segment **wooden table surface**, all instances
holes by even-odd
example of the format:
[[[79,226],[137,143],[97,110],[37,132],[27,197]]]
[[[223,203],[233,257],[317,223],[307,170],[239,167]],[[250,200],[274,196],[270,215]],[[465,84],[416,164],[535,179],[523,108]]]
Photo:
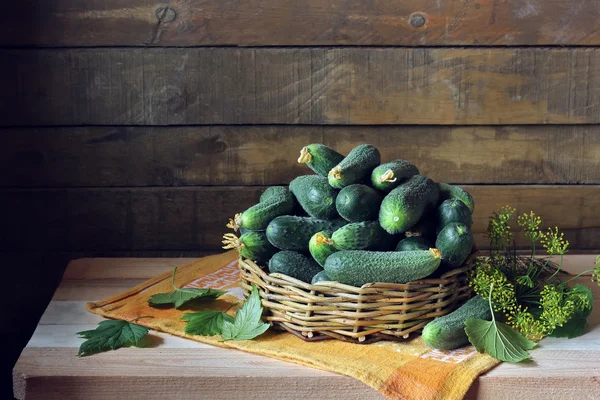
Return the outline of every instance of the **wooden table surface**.
[[[74,398],[97,399],[117,398],[132,399],[272,399],[382,399],[379,393],[353,378],[233,350],[218,348],[154,331],[150,331],[148,347],[121,349],[82,358],[77,357],[77,349],[83,341],[75,336],[76,332],[94,328],[102,318],[86,311],[84,302],[107,298],[132,287],[149,278],[192,260],[180,258],[116,258],[77,259],[70,263],[61,283],[27,346],[23,351],[13,371],[15,397],[19,399],[70,399]],[[592,287],[597,301],[585,335],[572,340],[545,338],[532,353],[532,361],[520,364],[503,363],[479,378],[468,393],[467,398],[495,399],[600,399],[600,291],[586,276],[578,279]],[[594,255],[569,255],[565,261],[565,269],[573,273],[593,267]]]

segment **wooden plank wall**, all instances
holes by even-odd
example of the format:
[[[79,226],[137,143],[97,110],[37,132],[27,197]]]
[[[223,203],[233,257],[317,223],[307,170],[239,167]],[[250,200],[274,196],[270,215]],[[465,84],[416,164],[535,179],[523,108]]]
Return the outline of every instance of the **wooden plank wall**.
[[[540,213],[548,225],[561,225],[574,249],[592,250],[600,247],[600,124],[600,3],[596,1],[523,0],[325,1],[270,0],[234,2],[211,0],[106,0],[99,3],[81,0],[25,0],[13,5],[12,17],[0,25],[0,203],[0,251],[67,254],[191,254],[218,250],[226,219],[252,204],[267,185],[284,184],[305,170],[295,162],[300,147],[311,142],[323,142],[345,152],[358,143],[369,142],[380,146],[384,159],[405,158],[417,164],[423,173],[436,180],[466,185],[477,201],[474,228],[479,245],[484,246],[487,216],[504,203]]]

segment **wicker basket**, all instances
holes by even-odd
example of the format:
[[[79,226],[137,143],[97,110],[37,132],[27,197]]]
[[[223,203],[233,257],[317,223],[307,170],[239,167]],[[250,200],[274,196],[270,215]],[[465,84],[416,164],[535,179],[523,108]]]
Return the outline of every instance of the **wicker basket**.
[[[356,287],[334,282],[322,282],[312,285],[279,273],[268,274],[252,261],[240,258],[239,263],[242,288],[247,296],[253,284],[258,287],[265,310],[264,318],[273,325],[295,334],[305,340],[310,341],[336,339],[365,344],[380,340],[404,340],[412,333],[417,333],[433,318],[447,314],[470,297],[471,291],[467,283],[467,276],[475,256],[475,251],[461,268],[452,270],[435,279],[425,279],[404,284],[374,283]]]

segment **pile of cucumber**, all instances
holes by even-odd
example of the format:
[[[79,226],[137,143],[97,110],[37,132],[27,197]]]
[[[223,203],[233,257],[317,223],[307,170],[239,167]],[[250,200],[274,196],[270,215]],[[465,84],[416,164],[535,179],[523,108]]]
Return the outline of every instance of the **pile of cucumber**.
[[[420,174],[416,166],[405,160],[396,160],[381,164],[379,149],[369,144],[363,144],[356,147],[345,156],[322,144],[311,144],[302,148],[299,160],[313,170],[315,174],[300,176],[291,181],[288,188],[281,186],[268,188],[261,196],[259,202],[231,220],[228,227],[241,232],[241,236],[226,234],[224,243],[227,248],[237,248],[241,256],[268,267],[269,272],[282,273],[305,282],[336,281],[347,285],[359,286],[373,282],[403,283],[441,274],[464,263],[474,247],[471,230],[474,202],[469,193],[459,187],[444,183],[437,183]]]

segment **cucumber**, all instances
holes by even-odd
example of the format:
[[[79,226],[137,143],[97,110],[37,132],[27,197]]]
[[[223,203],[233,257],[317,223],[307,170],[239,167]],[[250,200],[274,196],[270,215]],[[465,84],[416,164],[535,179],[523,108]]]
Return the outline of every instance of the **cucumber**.
[[[446,226],[451,223],[455,222],[464,224],[470,228],[472,225],[472,216],[470,211],[466,205],[461,201],[457,199],[447,199],[437,209],[437,229],[438,233]]]
[[[313,276],[312,281],[311,279],[311,284],[314,284],[318,282],[325,281],[331,281],[331,280],[327,275],[325,271],[320,271],[320,272]]]
[[[313,257],[319,265],[324,266],[325,261],[329,255],[333,254],[334,252],[339,251],[333,246],[333,242],[331,239],[331,233],[327,231],[321,231],[312,236],[309,242],[309,251]]]
[[[279,216],[271,221],[266,230],[267,238],[272,245],[282,250],[292,250],[296,251],[307,252],[309,248],[309,242],[312,236],[316,233],[323,230],[334,231],[348,222],[340,219],[334,220],[321,220],[310,217],[288,216]]]
[[[386,233],[381,227],[377,221],[371,221],[369,222],[362,222],[350,223],[334,231],[331,237],[334,247],[338,250],[357,250],[372,249],[376,247],[383,238],[383,235]]]
[[[268,264],[270,274],[271,273],[279,273],[284,274],[307,283],[310,283],[314,275],[324,270],[310,257],[300,253],[286,250],[287,251],[281,251],[273,255]]]
[[[352,184],[359,183],[369,177],[373,169],[379,165],[380,161],[380,153],[378,149],[369,144],[363,144],[354,148],[344,159],[328,172],[328,176],[329,184],[336,188],[342,188]]]
[[[408,181],[392,190],[384,199],[381,204],[379,216],[379,222],[384,229],[391,234],[401,233],[408,230],[416,224],[421,218],[433,205],[437,204],[439,193],[438,185],[430,179],[420,175],[415,175]]]
[[[290,190],[298,202],[307,214],[315,218],[324,219],[331,219],[337,217],[336,204],[335,202],[338,191],[329,185],[327,178],[316,175],[306,175],[297,177],[290,182]]]
[[[404,283],[424,278],[433,273],[440,266],[441,254],[435,249],[397,252],[381,252],[361,250],[347,250],[334,253],[327,258],[324,269],[331,279],[348,285],[361,286],[367,283],[375,282]]]
[[[310,145],[303,147],[300,152],[300,156],[297,162],[306,164],[316,173],[324,177],[327,177],[329,171],[342,161],[345,156],[322,144],[310,144]]]
[[[419,236],[410,236],[400,241],[397,245],[395,250],[398,251],[424,250],[428,250],[428,249],[433,247],[431,243],[423,237]]]
[[[249,232],[265,232],[265,230],[252,230],[247,228],[243,228],[243,227],[239,229],[240,234],[242,235]]]
[[[443,268],[446,269],[456,268],[462,265],[468,257],[472,251],[474,242],[472,234],[468,226],[460,223],[450,223],[442,229],[438,235],[436,242],[436,246],[442,255],[443,261]]]
[[[350,222],[372,221],[377,219],[381,202],[383,198],[376,190],[368,186],[361,184],[353,184],[343,188],[338,194],[336,200],[336,210],[340,216]]]
[[[406,237],[418,236],[422,237],[428,241],[434,243],[437,237],[437,233],[436,229],[437,221],[435,210],[432,210],[421,217],[417,223],[407,231],[405,233]]]
[[[377,167],[372,171],[371,178],[371,182],[374,188],[387,192],[390,191],[413,176],[419,174],[419,171],[417,167],[411,163],[405,160],[396,160],[381,165]]]
[[[492,316],[489,304],[487,300],[477,295],[469,300],[456,310],[444,316],[439,317],[430,322],[423,328],[422,335],[422,339],[429,346],[437,349],[450,350],[458,348],[468,344],[469,340],[465,332],[465,321],[472,318],[476,319],[491,320]]]
[[[278,250],[273,246],[269,242],[264,231],[247,231],[238,238],[238,237],[230,233],[224,235],[223,246],[224,249],[229,249],[236,248],[240,256],[254,261],[259,264],[265,264]]]
[[[448,199],[457,199],[463,202],[469,209],[472,215],[474,213],[475,205],[474,201],[471,195],[465,190],[457,186],[445,183],[439,183],[440,193],[440,201],[444,201]]]
[[[234,219],[231,218],[227,226],[237,232],[241,228],[253,230],[265,230],[270,222],[275,217],[288,214],[292,212],[294,208],[294,196],[284,187],[278,187],[282,189],[268,188],[261,196],[262,201],[243,212],[235,215]]]

